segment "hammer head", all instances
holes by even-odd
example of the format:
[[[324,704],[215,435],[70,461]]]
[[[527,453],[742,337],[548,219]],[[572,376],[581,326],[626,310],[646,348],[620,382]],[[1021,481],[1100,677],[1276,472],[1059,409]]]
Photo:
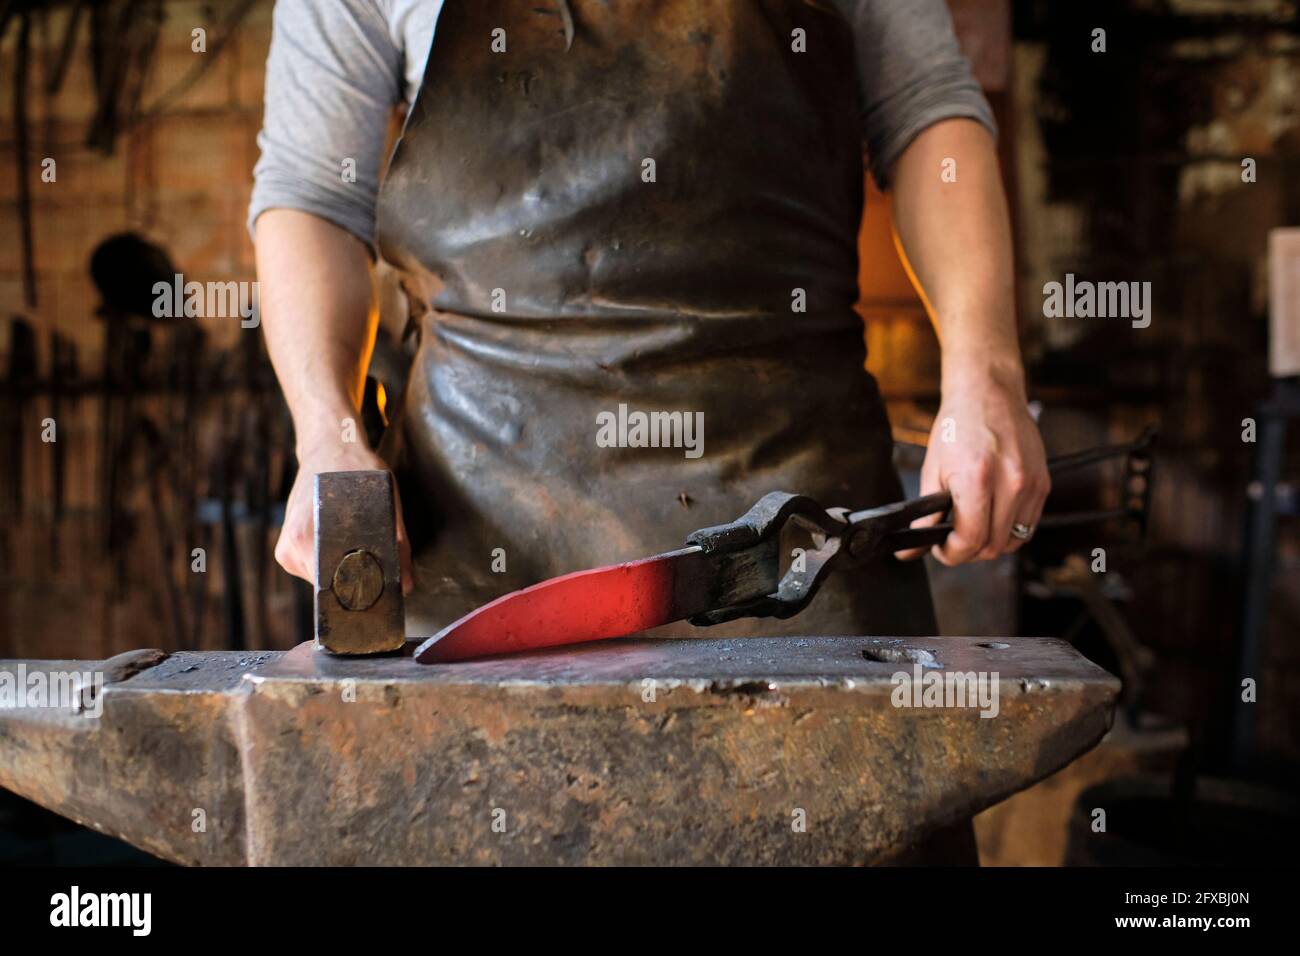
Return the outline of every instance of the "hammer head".
[[[356,655],[389,652],[403,648],[405,640],[405,623],[396,532],[395,502],[392,475],[384,470],[319,473],[315,480],[315,633],[317,647],[336,654]]]

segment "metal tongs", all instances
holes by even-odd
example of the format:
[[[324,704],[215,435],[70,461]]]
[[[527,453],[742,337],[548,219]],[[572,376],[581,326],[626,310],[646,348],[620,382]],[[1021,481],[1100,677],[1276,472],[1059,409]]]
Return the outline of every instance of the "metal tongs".
[[[813,547],[782,576],[774,593],[702,612],[688,619],[700,627],[746,617],[790,618],[807,607],[828,575],[898,551],[941,544],[954,527],[949,518],[952,507],[951,494],[945,491],[852,513],[846,508],[825,508],[809,497],[783,492],[768,493],[736,521],[695,531],[686,540],[713,556],[749,550],[778,537],[790,522],[811,534]],[[1152,448],[1157,430],[1149,426],[1136,441],[1090,449],[1049,459],[1049,472],[1055,477],[1108,459],[1125,458],[1124,505],[1113,509],[1042,515],[1036,529],[1068,527],[1119,518],[1135,519],[1145,530],[1151,487]],[[939,524],[919,528],[910,527],[914,520],[933,514],[945,516]]]

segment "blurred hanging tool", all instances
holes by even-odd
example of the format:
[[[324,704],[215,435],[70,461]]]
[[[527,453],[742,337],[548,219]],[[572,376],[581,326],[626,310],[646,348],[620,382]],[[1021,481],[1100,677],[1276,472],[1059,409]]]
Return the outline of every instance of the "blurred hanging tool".
[[[16,161],[17,191],[24,300],[27,307],[36,308],[37,300],[34,261],[34,247],[29,174],[30,151],[27,109],[30,48],[31,8],[10,2],[0,17],[0,40],[2,40],[12,6],[22,6],[18,13],[18,32],[13,62],[12,109]]]
[[[65,399],[78,378],[76,345],[70,338],[58,332],[52,332],[50,338],[51,358],[49,416],[56,424],[64,422]],[[59,528],[65,513],[66,440],[53,442],[51,452],[51,519],[49,523],[49,543],[48,556],[52,568],[57,571],[60,566]]]
[[[2,411],[3,420],[0,432],[4,437],[7,465],[0,472],[0,500],[7,511],[5,525],[12,525],[24,508],[24,437],[26,417],[25,410],[26,404],[36,385],[36,339],[32,325],[23,318],[16,316],[11,319],[8,367],[5,378],[5,398]]]
[[[143,92],[166,14],[163,0],[74,0],[55,57],[45,63],[44,93],[51,98],[59,93],[68,74],[87,8],[89,12],[89,46],[96,104],[84,141],[88,148],[111,155],[121,132],[144,119],[160,115],[192,88],[217,59],[256,0],[242,0],[227,9],[203,55],[185,75],[147,107],[142,106]],[[16,158],[15,167],[24,299],[27,308],[37,307],[31,201],[30,130],[27,108],[31,86],[31,31],[33,16],[45,8],[45,0],[3,0],[0,4],[0,41],[4,40],[9,26],[16,23],[17,37],[14,47],[11,108]]]

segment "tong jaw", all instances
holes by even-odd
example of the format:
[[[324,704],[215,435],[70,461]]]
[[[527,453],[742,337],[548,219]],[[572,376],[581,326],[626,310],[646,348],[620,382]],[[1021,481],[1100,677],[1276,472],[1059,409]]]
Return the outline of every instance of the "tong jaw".
[[[697,530],[687,537],[688,543],[698,546],[705,554],[721,554],[745,550],[773,543],[790,520],[813,533],[815,548],[806,550],[800,567],[792,564],[773,593],[725,607],[707,611],[690,618],[690,624],[707,626],[745,617],[789,618],[806,608],[840,556],[845,532],[850,528],[845,518],[848,509],[826,509],[809,497],[783,492],[771,492],[764,496],[745,514],[733,522]]]

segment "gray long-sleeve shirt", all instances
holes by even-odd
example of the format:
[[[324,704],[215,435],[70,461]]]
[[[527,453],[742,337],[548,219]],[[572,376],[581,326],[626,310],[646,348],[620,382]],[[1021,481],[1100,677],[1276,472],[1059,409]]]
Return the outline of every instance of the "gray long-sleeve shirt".
[[[412,103],[419,90],[443,0],[277,0],[266,74],[264,125],[257,140],[260,148],[248,221],[251,232],[260,213],[271,208],[292,208],[314,214],[345,228],[373,248],[376,202],[389,114],[398,102]],[[884,187],[893,163],[916,135],[939,120],[958,117],[974,118],[996,133],[993,115],[958,47],[944,0],[831,0],[853,27],[865,139],[873,174]]]

